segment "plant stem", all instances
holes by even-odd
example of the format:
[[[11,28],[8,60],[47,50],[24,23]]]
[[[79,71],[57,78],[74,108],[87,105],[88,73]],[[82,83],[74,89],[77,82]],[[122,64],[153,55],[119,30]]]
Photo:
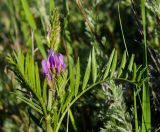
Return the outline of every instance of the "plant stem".
[[[136,95],[136,89],[134,89],[134,108],[135,122],[135,126],[136,132],[139,132],[138,127],[138,121],[137,112],[137,108]]]
[[[51,119],[50,115],[47,115],[45,119],[46,125],[46,132],[54,132],[52,130],[51,123]]]
[[[126,51],[128,57],[128,54],[129,56],[127,47],[124,34],[121,20],[120,10],[119,7],[119,3],[118,5],[118,12],[120,25],[122,35],[124,44]]]
[[[66,132],[70,132],[68,131],[69,129],[69,112],[68,110],[67,119],[67,128]]]

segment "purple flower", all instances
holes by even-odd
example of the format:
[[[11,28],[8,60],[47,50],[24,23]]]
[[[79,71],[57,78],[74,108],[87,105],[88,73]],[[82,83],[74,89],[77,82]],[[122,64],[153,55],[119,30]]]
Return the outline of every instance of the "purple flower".
[[[47,76],[49,81],[50,79],[51,81],[50,69],[49,71],[50,65],[48,61],[48,60],[43,59],[42,62],[42,66],[43,74]]]
[[[52,74],[57,74],[55,73],[60,74],[62,70],[63,71],[64,71],[66,66],[64,63],[64,58],[62,54],[54,52],[50,49],[48,53],[48,57],[47,60],[43,59],[45,60],[42,60],[42,70],[45,76],[46,75],[48,78],[48,80],[51,80],[52,78]]]
[[[64,63],[64,59],[62,54],[59,53],[58,56],[58,61],[59,59],[58,64],[58,71],[62,70],[60,69],[64,70],[66,66]]]

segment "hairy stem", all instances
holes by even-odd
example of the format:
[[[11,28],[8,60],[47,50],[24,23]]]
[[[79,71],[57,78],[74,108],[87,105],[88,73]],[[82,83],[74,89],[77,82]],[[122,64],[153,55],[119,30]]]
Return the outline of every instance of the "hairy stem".
[[[54,132],[52,130],[51,123],[51,119],[50,115],[47,115],[45,119],[46,127],[46,132]]]

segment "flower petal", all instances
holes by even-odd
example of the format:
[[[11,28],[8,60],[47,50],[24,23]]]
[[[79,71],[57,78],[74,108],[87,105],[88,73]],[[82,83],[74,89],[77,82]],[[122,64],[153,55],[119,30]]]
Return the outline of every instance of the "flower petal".
[[[47,74],[48,80],[51,80],[52,79],[50,74]]]
[[[42,70],[44,74],[48,74],[49,73],[49,69],[47,65],[47,60],[43,59],[41,63],[42,65]]]
[[[59,61],[61,65],[64,63],[64,59],[62,54],[59,53],[58,56]]]

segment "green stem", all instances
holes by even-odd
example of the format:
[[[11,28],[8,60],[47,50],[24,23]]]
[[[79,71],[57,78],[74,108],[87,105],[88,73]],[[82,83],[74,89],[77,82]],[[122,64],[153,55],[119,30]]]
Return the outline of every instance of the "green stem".
[[[128,54],[129,56],[127,47],[124,34],[121,20],[120,10],[119,7],[119,3],[118,5],[118,12],[120,25],[122,35],[124,44],[126,51],[128,57]]]
[[[68,110],[67,119],[67,128],[66,132],[70,132],[68,131],[69,129],[69,112]]]
[[[134,108],[135,120],[135,124],[136,132],[139,132],[138,127],[138,120],[137,113],[137,109],[136,96],[136,89],[134,89]]]
[[[51,123],[51,119],[50,115],[47,115],[45,119],[46,125],[46,132],[54,132],[52,130]]]

